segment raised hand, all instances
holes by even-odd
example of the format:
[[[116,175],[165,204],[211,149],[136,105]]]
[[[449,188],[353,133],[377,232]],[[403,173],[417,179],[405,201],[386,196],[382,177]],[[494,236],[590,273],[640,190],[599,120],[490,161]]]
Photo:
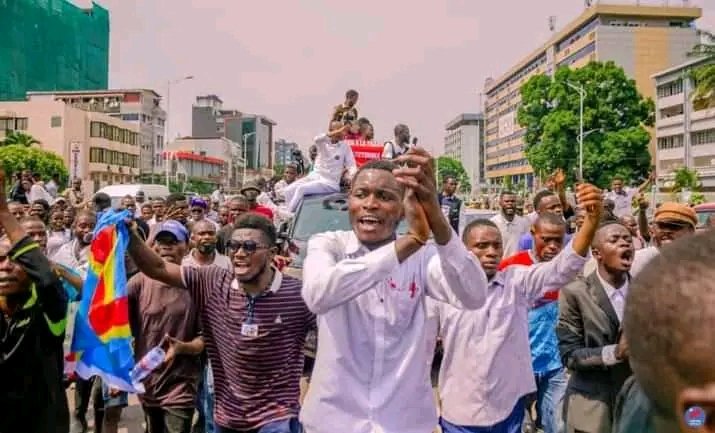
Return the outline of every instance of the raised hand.
[[[603,211],[603,200],[602,191],[593,185],[586,183],[576,185],[576,196],[577,202],[586,212],[586,218],[594,221],[598,224]]]
[[[411,235],[416,237],[421,243],[425,243],[429,239],[430,233],[430,226],[424,209],[412,189],[408,189],[405,194],[404,201],[405,217],[408,224],[408,233]]]
[[[438,202],[434,165],[434,159],[426,150],[419,148],[412,148],[404,154],[396,158],[395,162],[401,166],[393,171],[398,182],[407,188],[412,190],[419,201],[424,211],[435,240],[439,245],[444,245],[451,239],[452,229],[445,217]]]

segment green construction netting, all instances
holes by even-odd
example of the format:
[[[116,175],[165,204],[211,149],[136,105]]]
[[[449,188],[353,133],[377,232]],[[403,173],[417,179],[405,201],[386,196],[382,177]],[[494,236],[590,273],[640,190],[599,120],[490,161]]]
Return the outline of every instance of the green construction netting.
[[[91,9],[82,9],[67,0],[0,0],[0,100],[23,100],[27,91],[91,90],[106,89],[108,84],[109,38],[109,12],[93,2]]]

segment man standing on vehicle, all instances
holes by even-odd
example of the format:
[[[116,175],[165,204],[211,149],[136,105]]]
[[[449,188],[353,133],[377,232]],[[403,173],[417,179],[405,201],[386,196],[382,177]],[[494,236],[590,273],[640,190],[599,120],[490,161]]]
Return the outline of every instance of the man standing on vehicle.
[[[429,379],[430,367],[434,345],[428,343],[429,329],[425,309],[426,296],[449,303],[459,309],[474,309],[482,306],[486,295],[486,277],[479,265],[460,241],[444,217],[437,199],[433,158],[423,149],[414,149],[397,159],[401,169],[391,161],[379,160],[364,164],[354,177],[347,207],[353,230],[315,234],[309,241],[304,269],[303,296],[309,308],[318,315],[318,350],[310,386],[300,415],[307,432],[320,433],[342,431],[360,433],[432,432],[437,422],[435,402]],[[408,233],[398,237],[395,230],[403,216],[408,220]],[[431,234],[434,240],[427,244]]]
[[[459,224],[462,213],[462,200],[455,196],[458,184],[457,179],[453,176],[449,175],[444,177],[442,185],[442,191],[438,195],[438,200],[443,213],[453,229],[455,233],[459,233]]]
[[[330,132],[315,137],[315,144],[318,152],[316,157],[314,170],[306,176],[287,186],[283,191],[289,213],[294,213],[297,209],[305,195],[324,193],[339,192],[341,179],[346,175],[352,177],[357,168],[352,149],[342,140],[349,127],[342,125],[338,122],[332,122]]]
[[[410,131],[408,126],[404,124],[397,124],[394,128],[394,135],[395,137],[393,141],[387,141],[384,145],[382,156],[383,159],[393,159],[407,152],[410,147]]]

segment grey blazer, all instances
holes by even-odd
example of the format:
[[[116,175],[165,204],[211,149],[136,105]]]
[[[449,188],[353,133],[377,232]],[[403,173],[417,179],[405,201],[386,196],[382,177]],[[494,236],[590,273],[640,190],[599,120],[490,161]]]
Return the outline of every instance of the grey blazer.
[[[556,330],[562,362],[571,372],[566,394],[579,393],[591,399],[602,401],[613,408],[616,398],[624,382],[632,373],[628,362],[622,362],[613,366],[604,365],[601,355],[603,346],[617,343],[621,332],[620,322],[597,275],[593,272],[585,278],[579,278],[562,289],[559,298],[559,318]]]

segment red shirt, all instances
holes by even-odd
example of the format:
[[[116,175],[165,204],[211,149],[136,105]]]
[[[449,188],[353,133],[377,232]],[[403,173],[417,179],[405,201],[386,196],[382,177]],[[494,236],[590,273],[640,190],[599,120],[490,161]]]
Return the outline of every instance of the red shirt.
[[[521,251],[501,261],[498,267],[498,271],[503,271],[508,267],[514,265],[519,265],[530,266],[534,264],[534,262],[530,251],[526,250],[525,251]],[[548,292],[537,302],[537,306],[546,303],[558,300],[559,290],[553,290]]]
[[[266,217],[270,220],[273,221],[274,217],[273,211],[269,208],[261,205],[259,205],[250,211],[259,214]]]

